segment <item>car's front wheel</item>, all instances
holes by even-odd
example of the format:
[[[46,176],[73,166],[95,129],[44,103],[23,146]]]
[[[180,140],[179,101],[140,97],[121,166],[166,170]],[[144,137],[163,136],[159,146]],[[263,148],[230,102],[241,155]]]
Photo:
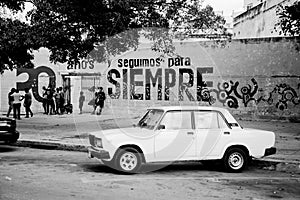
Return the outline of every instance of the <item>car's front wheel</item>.
[[[226,171],[233,172],[240,172],[244,170],[246,168],[248,161],[247,159],[248,157],[244,150],[243,150],[239,148],[231,148],[233,149],[229,149],[225,154],[223,158],[224,168],[225,166]]]
[[[119,171],[126,173],[136,173],[140,169],[142,161],[141,155],[135,148],[127,147],[123,149],[119,149],[115,157],[115,165]]]

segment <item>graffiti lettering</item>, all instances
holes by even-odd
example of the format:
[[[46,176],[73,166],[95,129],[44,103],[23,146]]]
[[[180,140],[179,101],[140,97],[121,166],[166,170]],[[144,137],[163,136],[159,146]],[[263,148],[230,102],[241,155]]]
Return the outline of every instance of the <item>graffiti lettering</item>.
[[[43,99],[39,93],[38,89],[39,81],[39,76],[41,73],[45,73],[47,74],[49,78],[49,82],[48,87],[50,87],[55,88],[56,84],[56,77],[54,71],[50,68],[45,66],[41,66],[33,69],[19,68],[17,70],[17,76],[18,76],[25,73],[28,74],[29,77],[27,81],[22,83],[18,82],[17,83],[17,89],[21,91],[26,89],[27,88],[32,88],[32,92],[34,97],[37,101],[41,102],[44,100]]]
[[[162,87],[164,76],[164,100],[168,101],[170,98],[170,89],[176,87],[176,79],[178,82],[178,100],[183,102],[184,98],[185,93],[189,101],[195,101],[196,98],[198,102],[199,101],[212,102],[212,99],[207,88],[208,85],[212,87],[214,82],[209,81],[205,83],[203,80],[202,75],[204,73],[213,73],[213,68],[196,68],[197,76],[197,98],[194,97],[191,91],[192,87],[194,87],[194,83],[195,73],[192,68],[179,68],[178,71],[179,74],[177,80],[176,78],[177,71],[174,68],[158,69],[151,70],[151,69],[136,68],[134,69],[123,69],[122,74],[123,82],[122,80],[122,91],[120,83],[121,73],[116,69],[111,69],[108,73],[107,80],[116,88],[114,93],[112,87],[108,87],[108,93],[110,97],[114,99],[118,99],[121,95],[121,90],[123,99],[128,99],[128,97],[133,100],[151,100],[151,88],[157,88],[157,100],[163,100]],[[142,88],[138,93],[136,88]]]
[[[67,70],[88,69],[94,69],[94,60],[84,60],[80,61],[68,63],[67,68]]]
[[[181,57],[177,57],[175,58],[168,58],[168,67],[179,66],[191,66],[191,59],[188,57],[185,58]]]

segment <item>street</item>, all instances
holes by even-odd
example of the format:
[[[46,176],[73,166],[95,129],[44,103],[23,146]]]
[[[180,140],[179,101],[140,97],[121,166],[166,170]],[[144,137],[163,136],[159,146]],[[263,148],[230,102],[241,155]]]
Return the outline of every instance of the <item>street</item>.
[[[300,199],[300,174],[286,173],[271,170],[261,169],[255,166],[250,166],[247,170],[242,173],[235,174],[222,172],[222,170],[216,167],[206,167],[199,163],[187,164],[176,164],[151,172],[133,175],[122,175],[103,165],[94,159],[88,159],[87,154],[82,152],[46,150],[0,145],[0,200],[27,200],[31,199],[35,200],[72,199],[173,199],[273,199]],[[153,166],[145,166],[146,170]]]

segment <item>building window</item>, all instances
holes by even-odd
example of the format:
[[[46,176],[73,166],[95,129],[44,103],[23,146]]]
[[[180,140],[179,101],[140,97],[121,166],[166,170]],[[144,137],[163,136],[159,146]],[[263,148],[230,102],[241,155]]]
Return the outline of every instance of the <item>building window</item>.
[[[253,7],[253,3],[251,3],[247,5],[246,9],[249,10]]]

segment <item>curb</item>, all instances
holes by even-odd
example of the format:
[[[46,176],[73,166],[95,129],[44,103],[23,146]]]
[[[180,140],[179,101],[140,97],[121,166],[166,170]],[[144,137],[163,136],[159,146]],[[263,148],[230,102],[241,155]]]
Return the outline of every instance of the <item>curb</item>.
[[[63,143],[53,142],[44,141],[36,140],[19,140],[15,143],[10,145],[13,145],[11,146],[26,147],[35,148],[40,149],[53,150],[57,150],[74,151],[83,152],[87,152],[87,146],[78,144]]]
[[[252,165],[257,167],[260,169],[272,171],[285,172],[295,174],[300,174],[300,162],[294,161],[280,160],[263,158],[259,160],[254,160],[252,161]]]

